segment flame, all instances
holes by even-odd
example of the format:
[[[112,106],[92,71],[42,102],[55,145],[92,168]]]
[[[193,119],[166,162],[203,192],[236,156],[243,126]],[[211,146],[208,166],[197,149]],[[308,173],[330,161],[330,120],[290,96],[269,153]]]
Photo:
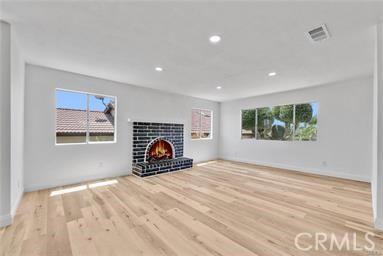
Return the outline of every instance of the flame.
[[[169,143],[163,140],[158,140],[157,142],[153,144],[151,149],[150,150],[150,156],[156,159],[171,158],[172,156],[172,149]]]
[[[162,140],[160,140],[158,144],[158,145],[155,150],[156,150],[156,155],[161,156],[159,157],[166,155],[167,151],[164,146],[164,144]]]

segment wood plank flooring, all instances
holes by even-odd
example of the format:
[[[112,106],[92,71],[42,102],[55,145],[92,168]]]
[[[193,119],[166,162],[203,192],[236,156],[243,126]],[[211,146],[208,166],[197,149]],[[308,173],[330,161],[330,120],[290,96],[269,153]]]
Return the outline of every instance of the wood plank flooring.
[[[372,216],[370,184],[327,177],[303,174],[284,170],[223,161],[218,161],[203,166],[195,167],[189,170],[141,179],[134,176],[118,177],[115,181],[103,183],[92,182],[65,187],[39,191],[25,194],[13,225],[0,230],[0,255],[34,255],[38,256],[75,255],[105,256],[120,255],[193,255],[197,256],[210,255],[244,256],[251,255],[267,256],[288,255],[383,255],[383,234],[372,229]],[[294,244],[296,235],[303,232],[314,235],[319,232],[337,237],[339,242],[346,233],[350,234],[350,247],[354,246],[353,241],[354,234],[357,248],[370,245],[364,238],[366,232],[373,232],[375,237],[369,237],[375,244],[374,251],[338,249],[329,252],[330,240],[324,242],[325,249],[320,246],[315,250],[315,240],[308,235],[302,236],[299,242],[302,247],[314,246],[312,250],[302,252]]]

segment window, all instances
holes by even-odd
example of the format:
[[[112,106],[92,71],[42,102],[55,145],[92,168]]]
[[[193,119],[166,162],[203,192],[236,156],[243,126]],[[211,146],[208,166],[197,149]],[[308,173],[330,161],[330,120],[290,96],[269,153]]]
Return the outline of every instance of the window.
[[[256,120],[255,121],[256,115],[256,110],[242,110],[242,126],[241,135],[243,139],[248,138],[255,138],[255,134]]]
[[[316,141],[317,137],[317,119],[318,103],[307,103],[305,104],[300,104],[295,106],[295,140],[306,141]]]
[[[78,92],[56,89],[56,144],[90,143],[109,142],[115,142],[115,136],[116,98],[114,97]]]
[[[192,111],[192,119],[191,138],[194,139],[211,139],[212,137],[212,111],[208,110],[194,109]]]
[[[274,140],[293,140],[293,136],[294,126],[293,127],[294,119],[294,105],[284,105],[282,106],[273,106],[272,111],[273,121],[271,129],[271,139]]]
[[[293,140],[306,141],[315,141],[317,138],[317,121],[318,103],[305,103],[303,104],[295,104],[269,107],[265,107],[249,110],[242,110],[242,126],[241,130],[242,138],[254,138],[264,140],[280,140],[289,141]],[[256,129],[256,134],[253,133]]]
[[[271,139],[271,133],[273,121],[273,115],[271,109],[272,108],[266,107],[265,108],[261,108],[257,109],[257,138],[260,139]]]

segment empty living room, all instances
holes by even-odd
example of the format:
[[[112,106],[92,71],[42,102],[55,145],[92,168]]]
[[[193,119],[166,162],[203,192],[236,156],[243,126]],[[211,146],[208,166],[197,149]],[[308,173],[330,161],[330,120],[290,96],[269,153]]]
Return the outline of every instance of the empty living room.
[[[383,256],[383,1],[224,1],[36,0],[0,0],[0,256],[312,256]]]

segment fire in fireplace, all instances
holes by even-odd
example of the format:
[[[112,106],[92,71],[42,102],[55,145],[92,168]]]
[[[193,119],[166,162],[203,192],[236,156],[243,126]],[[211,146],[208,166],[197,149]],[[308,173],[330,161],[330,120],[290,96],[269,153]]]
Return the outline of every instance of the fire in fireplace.
[[[158,138],[154,140],[148,146],[147,150],[146,159],[148,162],[152,162],[161,160],[170,159],[174,158],[174,152],[173,145],[168,141],[161,138]]]

